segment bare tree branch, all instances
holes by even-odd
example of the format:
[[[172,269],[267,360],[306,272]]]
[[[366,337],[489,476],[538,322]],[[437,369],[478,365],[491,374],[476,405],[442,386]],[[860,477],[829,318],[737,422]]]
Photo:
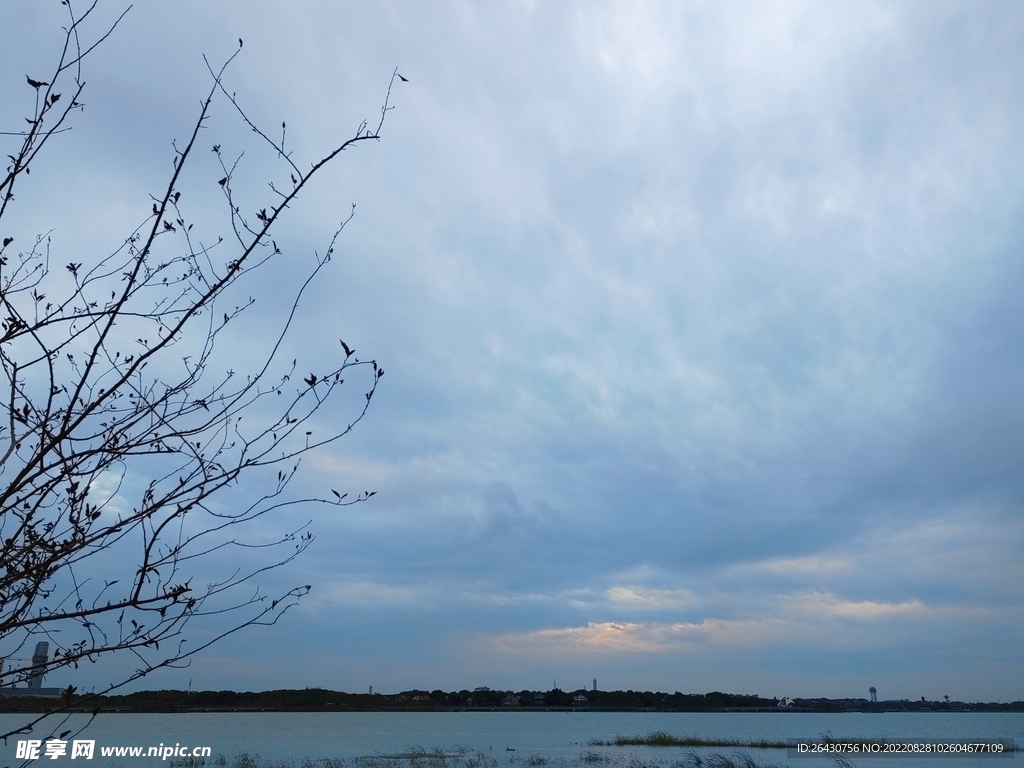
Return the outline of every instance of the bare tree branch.
[[[123,653],[136,657],[138,670],[99,692],[109,692],[162,668],[183,665],[213,642],[245,627],[273,624],[310,590],[307,584],[270,596],[253,585],[257,577],[296,558],[314,541],[307,524],[265,541],[251,538],[253,522],[305,504],[344,507],[367,500],[374,492],[325,498],[291,493],[302,455],[344,437],[363,419],[384,372],[374,360],[362,360],[341,340],[334,359],[310,373],[282,360],[300,301],[331,260],[338,238],[355,213],[352,207],[282,307],[282,322],[248,373],[219,369],[218,343],[228,324],[240,320],[253,299],[229,305],[240,280],[283,257],[271,233],[314,176],[347,149],[381,135],[397,73],[393,73],[375,130],[361,122],[353,135],[302,171],[285,147],[285,124],[278,143],[256,125],[224,85],[224,75],[238,50],[219,69],[208,65],[212,83],[161,192],[152,198],[152,211],[109,255],[93,262],[52,263],[50,232],[18,251],[12,234],[1,236],[0,257],[0,426],[0,654],[0,685],[17,685],[34,676]],[[227,163],[220,143],[213,146],[224,177],[219,182],[234,238],[205,245],[189,221],[185,179],[215,99],[222,96],[286,167],[293,187],[283,191],[270,184],[279,204],[258,210],[250,225],[232,178],[240,159]],[[0,180],[0,233],[12,215],[15,185],[26,181],[33,161],[51,138],[68,130],[68,117],[81,106],[83,60],[112,34],[125,13],[85,44],[85,24],[97,3],[76,15],[69,1],[64,46],[48,82],[26,78],[37,96],[26,130],[0,133],[18,140],[5,175]],[[344,429],[321,431],[318,415],[353,375],[366,378],[365,396]],[[197,648],[185,649],[185,629],[194,619],[233,616],[230,626]],[[56,648],[43,665],[16,660],[27,648],[43,638]],[[238,566],[198,588],[194,576],[215,558]],[[242,553],[269,549],[271,560],[255,565]],[[264,489],[240,504],[242,481]]]

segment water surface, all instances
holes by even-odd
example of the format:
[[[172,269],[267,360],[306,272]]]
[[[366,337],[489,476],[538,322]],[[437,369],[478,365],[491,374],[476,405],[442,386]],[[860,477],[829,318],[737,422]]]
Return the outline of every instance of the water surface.
[[[100,760],[99,746],[150,746],[179,744],[211,747],[213,756],[224,755],[230,767],[238,754],[258,755],[263,762],[300,766],[307,760],[338,759],[369,767],[368,758],[400,768],[411,761],[386,758],[419,750],[465,754],[461,761],[448,759],[447,768],[531,768],[535,766],[586,766],[590,768],[640,768],[644,766],[681,766],[691,754],[683,748],[593,746],[592,742],[662,731],[675,735],[744,741],[834,738],[955,738],[974,739],[1012,738],[1024,747],[1024,713],[662,713],[640,712],[265,712],[152,714],[120,713],[103,714],[90,724],[84,737],[97,740],[97,756],[91,765],[154,765],[162,761],[152,758]],[[942,757],[921,758],[893,757],[853,758],[851,764],[860,768],[966,768],[977,764],[998,766],[1024,765],[1021,756],[1008,758]],[[837,765],[832,759],[788,757],[785,750],[762,750],[724,747],[694,750],[697,757],[743,752],[760,764],[813,768]],[[0,764],[15,763],[15,738],[10,738],[0,758]],[[7,729],[24,721],[23,715],[0,714],[0,727]],[[38,765],[89,765],[88,761],[63,759],[39,761]],[[57,730],[63,731],[85,722],[85,716],[76,716]],[[439,768],[420,759],[418,768]],[[45,738],[49,733],[37,729],[34,738]]]

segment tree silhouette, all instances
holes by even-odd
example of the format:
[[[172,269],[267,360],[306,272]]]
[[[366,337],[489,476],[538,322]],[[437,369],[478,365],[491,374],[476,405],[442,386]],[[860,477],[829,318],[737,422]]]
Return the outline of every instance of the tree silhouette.
[[[109,684],[104,693],[162,667],[181,665],[212,642],[245,626],[274,623],[309,590],[308,584],[268,596],[253,584],[256,575],[289,561],[308,547],[313,537],[304,527],[268,541],[252,540],[253,521],[293,505],[313,502],[343,507],[367,499],[372,491],[351,496],[332,490],[327,498],[298,498],[289,489],[302,455],[346,435],[364,416],[384,370],[340,341],[335,359],[301,367],[290,359],[288,332],[304,292],[323,272],[354,206],[283,303],[282,322],[247,372],[222,367],[225,328],[246,322],[252,299],[237,302],[239,281],[283,257],[271,234],[313,177],[348,148],[379,139],[398,72],[393,72],[378,122],[359,125],[352,136],[303,170],[285,148],[285,125],[277,141],[251,121],[222,79],[237,52],[219,69],[208,66],[212,83],[183,147],[175,145],[172,170],[144,220],[105,257],[91,262],[84,256],[57,260],[48,235],[36,236],[26,248],[14,238],[15,189],[38,180],[29,174],[42,149],[64,130],[82,102],[82,61],[115,30],[117,23],[85,42],[95,2],[79,14],[65,1],[69,18],[62,52],[47,79],[26,78],[36,105],[21,129],[0,134],[12,145],[7,171],[0,179],[0,402],[0,654],[7,658],[0,679],[5,686],[112,654],[132,654],[136,670]],[[249,214],[224,142],[212,146],[220,172],[205,178],[184,172],[210,144],[199,145],[213,102],[226,105],[282,164],[284,183],[270,183],[275,203]],[[224,195],[226,236],[207,244],[189,219],[189,191],[204,183]],[[348,426],[321,433],[315,416],[341,391],[346,373],[366,382]],[[182,635],[189,622],[216,615],[216,631],[192,648]],[[44,668],[12,660],[43,639],[52,647]],[[228,566],[226,576],[199,586],[194,575],[212,562]],[[249,558],[234,556],[255,547],[272,551],[268,561],[245,568]]]

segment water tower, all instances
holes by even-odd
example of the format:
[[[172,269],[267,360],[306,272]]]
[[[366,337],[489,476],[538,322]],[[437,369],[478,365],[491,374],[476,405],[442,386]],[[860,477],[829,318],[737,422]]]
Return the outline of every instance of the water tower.
[[[877,693],[876,689],[873,685],[869,690],[870,696],[870,701],[873,703],[877,703]]]

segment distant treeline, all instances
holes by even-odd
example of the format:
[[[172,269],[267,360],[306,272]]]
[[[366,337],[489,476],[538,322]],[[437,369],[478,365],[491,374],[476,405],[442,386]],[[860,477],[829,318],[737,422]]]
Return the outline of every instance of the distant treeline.
[[[484,689],[453,691],[410,690],[395,694],[348,693],[317,688],[257,692],[165,690],[140,692],[117,696],[94,696],[74,694],[57,699],[17,696],[0,696],[0,711],[44,711],[67,707],[76,710],[138,712],[265,710],[366,711],[514,710],[572,709],[614,711],[749,711],[753,710],[834,712],[851,711],[1024,711],[1024,701],[1009,703],[910,700],[871,702],[865,699],[780,699],[715,691],[705,694],[668,693],[645,691],[609,691],[579,690],[568,692],[556,688],[545,692],[524,690],[518,692]]]

